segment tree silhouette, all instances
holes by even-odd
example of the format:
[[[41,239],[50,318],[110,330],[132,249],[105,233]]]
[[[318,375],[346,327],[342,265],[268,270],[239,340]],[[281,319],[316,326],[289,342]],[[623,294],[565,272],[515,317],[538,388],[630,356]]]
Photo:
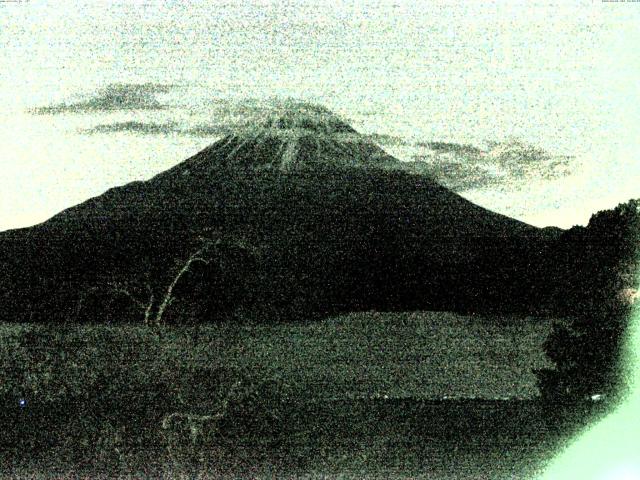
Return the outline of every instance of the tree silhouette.
[[[250,257],[256,252],[245,240],[219,235],[199,236],[191,248],[187,250],[183,257],[174,261],[172,266],[167,266],[163,269],[153,266],[141,272],[126,272],[98,280],[95,284],[85,288],[78,298],[75,311],[75,320],[80,320],[83,315],[101,315],[88,306],[90,297],[96,299],[100,310],[116,310],[115,305],[120,302],[120,311],[132,310],[141,316],[145,325],[161,325],[166,323],[167,313],[178,298],[190,289],[185,284],[190,284],[191,289],[196,288],[192,285],[199,282],[214,284],[218,288],[218,292],[208,292],[213,296],[229,296],[229,292],[223,291],[225,282],[211,278],[216,275],[224,275],[223,268],[227,256],[232,256],[232,250],[240,250],[246,257]],[[210,267],[213,272],[208,275],[201,271]],[[210,303],[223,304],[222,300],[216,302],[212,299],[208,299]],[[240,270],[247,265],[234,264]],[[122,308],[122,300],[126,304],[126,308]]]
[[[556,323],[544,346],[546,354],[557,368],[537,371],[538,383],[543,397],[554,399],[583,397],[601,393],[618,394],[623,392],[621,369],[622,344],[632,306],[638,297],[638,282],[636,274],[639,266],[638,255],[640,251],[640,201],[632,200],[608,211],[599,212],[593,216],[586,228],[574,228],[561,238],[561,242],[570,239],[571,245],[568,250],[565,245],[560,244],[557,251],[568,251],[571,264],[567,265],[563,281],[564,303],[559,310],[567,312],[574,318],[570,323]]]

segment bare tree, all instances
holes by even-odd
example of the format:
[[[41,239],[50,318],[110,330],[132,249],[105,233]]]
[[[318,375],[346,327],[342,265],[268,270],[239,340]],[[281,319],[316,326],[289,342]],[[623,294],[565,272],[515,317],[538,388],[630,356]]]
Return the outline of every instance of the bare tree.
[[[76,317],[78,317],[85,303],[87,296],[94,292],[102,293],[106,291],[126,297],[132,304],[144,313],[144,325],[161,325],[164,321],[164,317],[168,309],[175,300],[175,289],[181,281],[191,270],[198,263],[206,265],[210,264],[211,260],[209,256],[211,249],[218,246],[222,243],[221,239],[212,240],[201,236],[199,240],[199,247],[176,265],[175,273],[169,275],[169,283],[164,287],[154,284],[151,273],[147,272],[140,281],[128,279],[118,280],[109,279],[102,282],[85,290],[78,300],[76,307]]]
[[[207,250],[211,248],[214,245],[218,245],[220,240],[214,242],[209,239],[201,238],[202,245],[199,249],[191,254],[182,265],[168,286],[163,296],[155,317],[154,322],[157,325],[162,324],[164,313],[174,300],[174,289],[180,280],[190,269],[195,263],[202,263],[206,265],[210,264],[210,259],[205,257]]]
[[[143,300],[133,293],[134,291],[133,287],[126,282],[119,282],[111,281],[106,284],[114,293],[118,293],[125,296],[135,305],[144,311],[144,324],[149,325],[152,321],[151,317],[155,300],[155,296],[150,282],[148,281],[149,275],[146,275],[147,281],[144,283],[147,295]]]

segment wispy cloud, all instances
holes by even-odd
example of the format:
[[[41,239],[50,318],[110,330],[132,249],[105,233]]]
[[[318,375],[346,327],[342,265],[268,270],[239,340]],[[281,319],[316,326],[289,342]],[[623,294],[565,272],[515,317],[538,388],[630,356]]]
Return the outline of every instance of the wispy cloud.
[[[512,183],[515,181],[531,179],[548,179],[559,178],[569,174],[572,157],[553,154],[542,149],[515,139],[502,142],[491,142],[483,149],[471,145],[442,142],[427,142],[418,144],[427,150],[413,156],[416,164],[411,167],[417,171],[430,175],[453,190],[460,191]]]
[[[100,124],[90,128],[80,130],[81,133],[89,134],[106,133],[130,133],[142,135],[169,135],[173,134],[200,137],[216,137],[225,135],[231,131],[230,127],[219,125],[198,125],[190,127],[182,127],[175,123],[171,122],[161,123],[133,121],[125,121],[106,124]]]
[[[81,113],[90,112],[108,112],[124,110],[159,110],[167,107],[156,99],[156,95],[169,92],[175,87],[171,85],[151,83],[137,84],[126,84],[120,83],[109,85],[85,99],[69,103],[65,102],[33,109],[31,113],[38,114]]]
[[[453,190],[460,191],[504,185],[528,179],[548,179],[559,178],[570,173],[572,157],[555,155],[538,147],[513,139],[502,142],[489,143],[481,148],[470,144],[438,141],[419,142],[399,136],[381,133],[364,134],[367,140],[389,147],[402,147],[415,152],[412,162],[403,162],[401,168],[418,173],[429,175]],[[178,110],[171,110],[171,115],[162,120],[141,119],[139,115],[134,119],[108,123],[101,123],[79,131],[84,134],[109,134],[126,133],[138,135],[177,135],[210,138],[222,137],[238,128],[263,124],[279,108],[287,110],[297,107],[310,109],[309,104],[291,99],[245,99],[205,98],[194,107],[189,107],[187,121],[177,119]],[[113,84],[80,101],[38,108],[33,113],[52,114],[68,112],[90,112],[107,114],[116,111],[160,110],[167,107],[156,98],[161,94],[170,93],[175,89],[175,85],[146,83],[142,84]],[[328,114],[324,107],[312,106]]]
[[[107,124],[100,124],[91,128],[79,130],[82,132],[90,134],[95,133],[113,133],[126,132],[144,134],[150,134],[154,135],[159,134],[168,134],[175,133],[177,130],[175,124],[171,123],[159,123],[132,121],[126,121]]]
[[[198,125],[180,130],[180,133],[193,136],[206,137],[210,137],[226,135],[232,131],[232,126],[226,125]]]
[[[451,153],[461,155],[480,155],[483,151],[473,145],[444,142],[440,142],[434,141],[432,142],[418,142],[416,146],[426,147],[438,153]]]
[[[385,134],[372,133],[364,136],[371,141],[379,144],[383,146],[413,146],[414,142],[400,136]]]
[[[268,125],[278,111],[287,112],[292,108],[311,109],[319,116],[323,115],[333,117],[332,113],[326,108],[319,106],[289,99],[274,99],[260,100],[256,99],[234,100],[219,98],[215,98],[202,101],[195,110],[186,110],[189,114],[188,120],[179,122],[171,121],[160,123],[153,121],[128,120],[111,123],[103,123],[87,128],[80,129],[81,133],[89,134],[102,133],[116,133],[125,132],[137,134],[172,134],[202,137],[213,137],[225,135],[235,130],[260,125]],[[372,140],[389,143],[402,141],[401,137],[393,137],[389,135],[368,135]],[[193,122],[194,116],[202,121],[198,123]],[[173,114],[182,113],[176,109]],[[110,111],[103,109],[106,114]]]

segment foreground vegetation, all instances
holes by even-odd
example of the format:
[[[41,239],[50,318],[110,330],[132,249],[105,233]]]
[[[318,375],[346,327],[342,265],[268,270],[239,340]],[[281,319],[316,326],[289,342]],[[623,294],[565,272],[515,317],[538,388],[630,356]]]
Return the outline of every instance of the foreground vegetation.
[[[558,255],[571,260],[565,272],[558,272],[558,276],[564,275],[568,279],[566,288],[561,291],[565,305],[564,314],[573,318],[572,323],[556,324],[544,345],[545,351],[555,368],[537,371],[539,388],[544,396],[554,401],[563,398],[569,400],[599,394],[622,397],[628,393],[624,367],[623,344],[628,335],[630,320],[634,306],[640,297],[640,200],[631,200],[612,209],[594,214],[586,228],[573,228],[564,234],[571,240],[567,245],[580,244],[586,255],[586,259],[578,256],[567,246]]]
[[[221,363],[233,342],[234,334],[228,325],[208,329],[208,335],[201,336],[193,329],[153,329],[141,327],[62,326],[4,325],[0,344],[3,382],[0,391],[3,400],[1,442],[5,451],[14,451],[14,462],[24,458],[36,463],[54,458],[80,469],[104,465],[125,467],[147,456],[161,458],[179,464],[192,462],[205,433],[214,435],[210,440],[217,441],[217,431],[225,431],[227,440],[242,437],[256,425],[270,430],[279,410],[278,404],[286,397],[283,384],[258,372],[245,372]]]
[[[214,435],[207,429],[193,444],[186,434],[182,446],[169,443],[128,450],[122,458],[92,458],[92,448],[84,448],[85,461],[70,462],[58,453],[13,468],[14,473],[38,472],[38,477],[64,478],[62,471],[94,477],[98,471],[111,477],[152,478],[177,478],[181,474],[194,478],[425,478],[433,479],[452,478],[477,479],[534,478],[585,422],[559,428],[546,421],[546,410],[538,401],[451,401],[431,402],[412,400],[386,401],[380,399],[366,401],[293,403],[282,418],[284,429],[274,434],[252,435],[246,432],[240,440],[216,443],[207,439]]]

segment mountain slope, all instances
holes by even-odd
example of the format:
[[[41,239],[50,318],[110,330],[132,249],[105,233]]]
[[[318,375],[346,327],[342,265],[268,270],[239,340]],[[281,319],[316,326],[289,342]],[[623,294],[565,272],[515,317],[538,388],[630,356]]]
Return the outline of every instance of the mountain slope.
[[[404,173],[402,164],[323,108],[293,104],[264,119],[241,128],[187,160],[145,182],[136,182],[114,189],[57,215],[39,226],[0,234],[0,260],[3,270],[0,315],[9,319],[33,319],[76,318],[89,292],[102,291],[96,311],[120,309],[123,319],[141,310],[130,300],[148,290],[158,298],[185,259],[205,241],[216,241],[207,266],[194,267],[181,281],[170,311],[176,321],[208,319],[240,310],[278,318],[367,309],[447,309],[471,311],[530,311],[532,304],[529,265],[549,247],[558,232],[541,230],[474,205],[426,176]],[[104,291],[112,284],[128,286],[127,294],[116,300]]]

